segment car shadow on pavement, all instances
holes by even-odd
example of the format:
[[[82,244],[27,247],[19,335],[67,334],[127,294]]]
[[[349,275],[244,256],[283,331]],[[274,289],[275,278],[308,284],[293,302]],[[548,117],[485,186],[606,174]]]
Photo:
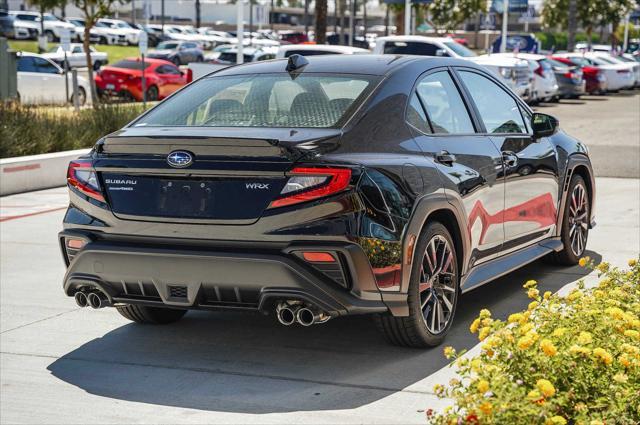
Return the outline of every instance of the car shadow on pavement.
[[[283,327],[272,318],[258,314],[191,312],[178,323],[162,326],[126,325],[88,342],[50,364],[47,369],[58,379],[96,395],[121,400],[204,410],[255,414],[299,411],[348,409],[361,407],[390,395],[422,380],[447,364],[441,347],[427,350],[411,349],[388,345],[378,333],[369,317],[349,317],[331,320],[325,324],[304,328],[299,326]],[[527,279],[537,279],[541,291],[555,291],[587,274],[588,270],[579,267],[561,268],[538,261],[462,296],[454,324],[445,342],[457,349],[472,348],[477,342],[477,337],[468,332],[469,325],[482,307],[490,309],[495,317],[504,319],[512,312],[525,308],[530,301],[521,286]],[[602,256],[593,252],[587,252],[598,264]],[[418,391],[432,390],[418,386]]]

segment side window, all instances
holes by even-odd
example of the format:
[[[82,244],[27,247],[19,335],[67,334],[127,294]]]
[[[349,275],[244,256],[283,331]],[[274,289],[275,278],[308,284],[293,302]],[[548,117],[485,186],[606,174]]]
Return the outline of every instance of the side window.
[[[23,72],[38,72],[35,65],[33,61],[33,57],[27,56],[23,57],[20,57],[18,61],[18,71]]]
[[[432,133],[431,129],[428,122],[423,108],[415,92],[412,96],[407,109],[407,114],[406,118],[407,122],[416,128],[423,132],[428,134]]]
[[[423,78],[419,83],[417,87],[417,92],[420,99],[425,106],[428,117],[433,128],[433,133],[440,134],[466,134],[475,132],[473,125],[461,96],[451,77],[447,71],[440,71]]]
[[[516,101],[508,93],[495,83],[488,78],[477,73],[466,71],[460,71],[460,75],[479,111],[482,120],[488,133],[526,133],[526,128],[519,108]]]
[[[72,51],[72,53],[83,53],[83,50],[81,46],[75,46]]]
[[[59,71],[57,67],[50,62],[44,59],[36,57],[34,57],[33,60],[37,67],[37,71],[35,72],[53,74],[58,74]]]
[[[158,66],[155,70],[156,75],[157,74],[161,74],[162,75],[167,73],[166,70],[165,65],[160,65],[162,66]]]

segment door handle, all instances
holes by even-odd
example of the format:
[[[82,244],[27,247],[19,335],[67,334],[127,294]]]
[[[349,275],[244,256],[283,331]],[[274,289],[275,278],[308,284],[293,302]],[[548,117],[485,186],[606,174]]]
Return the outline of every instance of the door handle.
[[[518,158],[516,154],[510,151],[504,151],[503,153],[502,151],[502,156],[504,165],[508,167],[513,167],[517,166],[518,160]]]
[[[456,161],[456,159],[455,155],[451,154],[448,151],[444,150],[435,155],[435,160],[438,162],[445,165],[450,166]]]

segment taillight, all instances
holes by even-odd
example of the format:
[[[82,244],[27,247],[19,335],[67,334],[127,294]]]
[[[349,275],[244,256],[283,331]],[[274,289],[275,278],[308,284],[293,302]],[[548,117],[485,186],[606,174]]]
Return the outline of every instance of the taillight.
[[[67,179],[69,185],[75,188],[85,195],[101,202],[105,202],[105,199],[101,191],[96,172],[91,165],[91,161],[81,160],[71,161],[68,168]]]
[[[187,71],[186,75],[186,79],[187,83],[191,83],[193,80],[193,73],[192,69],[188,68]]]
[[[536,69],[535,68],[534,73],[542,77],[544,77],[543,67],[540,65],[538,65]]]
[[[276,208],[305,202],[329,196],[340,192],[347,188],[351,179],[351,170],[347,168],[321,168],[297,167],[292,170],[288,181],[282,190],[279,198],[270,203],[269,208]]]

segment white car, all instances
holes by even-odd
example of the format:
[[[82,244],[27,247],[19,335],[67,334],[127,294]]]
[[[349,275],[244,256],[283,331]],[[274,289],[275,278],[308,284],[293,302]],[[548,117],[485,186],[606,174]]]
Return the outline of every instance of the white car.
[[[342,54],[359,54],[370,53],[370,51],[362,48],[338,45],[296,44],[292,44],[288,45],[284,45],[279,47],[275,58],[286,58],[294,54],[298,54],[304,56],[319,55]]]
[[[98,23],[103,24],[107,26],[112,30],[116,30],[115,33],[119,35],[123,35],[125,40],[126,40],[126,44],[133,45],[137,45],[139,41],[141,30],[134,28],[126,22],[122,20],[102,18],[98,20]]]
[[[52,61],[37,54],[22,52],[18,58],[17,87],[18,95],[22,104],[64,104],[68,101],[73,102],[73,85],[71,72],[67,74],[67,78],[69,90],[69,96],[67,99],[64,71],[56,64]],[[88,100],[88,95],[90,92],[90,86],[88,81],[82,77],[78,77],[78,100],[80,105],[86,104]]]
[[[605,76],[607,83],[607,90],[614,91],[633,87],[635,80],[634,74],[630,68],[624,64],[614,63],[610,61],[606,61],[596,55],[578,52],[574,52],[572,53],[560,53],[556,56],[575,58],[581,62],[581,64],[597,67]]]
[[[528,63],[520,59],[504,57],[478,56],[472,51],[448,37],[402,36],[377,37],[373,52],[377,54],[403,54],[429,56],[452,57],[472,61],[485,67],[504,82],[518,95],[527,101],[531,97],[532,79]]]
[[[92,43],[96,43],[112,45],[117,44],[126,44],[126,39],[124,35],[121,36],[106,25],[97,22],[90,30],[90,40]],[[76,32],[78,41],[82,42],[84,39],[85,21],[83,18],[73,17],[65,18],[66,21],[76,26]]]
[[[214,42],[212,42],[208,36],[201,34],[189,27],[180,25],[164,25],[164,33],[169,39],[179,41],[189,41],[198,43],[205,49],[209,49],[214,47]],[[153,27],[160,27],[158,24]]]
[[[61,21],[57,17],[50,13],[45,13],[43,16],[44,35],[46,35],[49,42],[51,42],[59,40],[64,29],[68,29],[70,32],[71,38],[75,38],[75,26],[67,22]],[[22,11],[10,11],[9,14],[15,17],[14,23],[24,23],[31,27],[36,27],[39,34],[41,25],[40,20],[40,13],[36,12]]]
[[[531,101],[550,101],[558,96],[559,86],[552,66],[548,61],[545,56],[536,54],[524,53],[495,53],[490,55],[494,57],[508,57],[512,58],[516,57],[527,61],[533,74],[533,81]]]
[[[70,44],[70,50],[66,55],[67,62],[70,68],[79,67],[86,67],[86,56],[82,44],[76,43]],[[102,65],[106,65],[108,62],[108,57],[107,53],[98,51],[92,46],[90,46],[90,53],[93,69],[98,70]],[[65,58],[65,52],[60,45],[54,47],[47,53],[40,55],[57,63],[58,65],[63,66]]]
[[[587,57],[589,57],[589,55],[597,57],[607,62],[610,62],[614,64],[622,64],[627,66],[633,72],[634,76],[635,82],[634,86],[640,86],[640,63],[632,59],[622,56],[615,56],[607,53],[601,52],[590,52]]]
[[[14,19],[13,23],[14,33],[14,38],[19,40],[23,40],[28,39],[33,40],[37,39],[37,38],[40,33],[40,24],[32,21],[16,20]]]

